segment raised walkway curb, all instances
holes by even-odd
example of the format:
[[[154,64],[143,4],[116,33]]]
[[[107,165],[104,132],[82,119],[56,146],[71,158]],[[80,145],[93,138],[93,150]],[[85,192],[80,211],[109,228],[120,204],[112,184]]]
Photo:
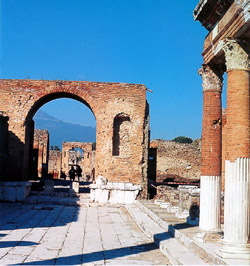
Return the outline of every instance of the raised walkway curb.
[[[206,265],[208,264],[199,257],[199,256],[192,252],[185,246],[179,242],[176,238],[172,237],[170,233],[165,228],[160,225],[151,217],[147,213],[144,208],[140,208],[137,204],[130,205],[126,205],[127,210],[133,218],[144,233],[158,246],[162,253],[168,257],[170,261],[173,265]]]
[[[150,201],[137,201],[132,205],[126,205],[127,210],[137,223],[138,225],[148,237],[150,237],[159,248],[169,259],[172,264],[177,265],[205,265],[209,264],[216,265],[249,265],[249,262],[245,260],[230,260],[221,258],[217,253],[222,246],[221,242],[203,243],[198,243],[186,234],[177,229],[174,224],[164,221],[156,212],[152,211],[158,207],[152,203],[150,207]]]

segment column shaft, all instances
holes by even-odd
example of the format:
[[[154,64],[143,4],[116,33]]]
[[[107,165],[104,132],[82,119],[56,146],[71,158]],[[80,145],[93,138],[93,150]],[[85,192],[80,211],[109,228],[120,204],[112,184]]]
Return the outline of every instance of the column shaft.
[[[201,163],[201,172],[202,176],[221,176],[221,124],[222,120],[221,111],[221,92],[214,90],[207,90],[203,92],[203,115],[202,138]]]
[[[244,48],[243,50],[241,42],[231,39],[225,41],[224,49],[227,65],[228,78],[227,95],[227,124],[225,162],[225,205],[224,220],[224,244],[221,253],[224,258],[240,258],[250,259],[249,229],[250,225],[249,203],[250,199],[250,167],[250,101],[250,84],[249,61],[249,57]]]
[[[221,125],[222,119],[221,100],[222,78],[223,72],[213,69],[207,66],[203,66],[203,69],[199,72],[202,74],[203,84],[203,120],[202,131],[201,172],[201,181],[200,204],[200,215],[199,228],[201,232],[210,233],[216,233],[220,231],[220,204],[221,182],[221,134],[222,130]],[[205,236],[201,233],[201,237]]]
[[[226,153],[226,160],[234,161],[238,158],[244,157],[249,159],[250,155],[250,101],[250,90],[249,92],[250,84],[250,78],[249,71],[243,70],[230,70],[227,74],[228,85],[227,86],[227,130]]]
[[[220,232],[220,197],[221,189],[220,176],[202,176],[201,179],[201,185],[202,189],[200,197],[200,207],[201,205],[200,214],[200,219],[199,228],[201,231],[212,232],[217,233],[215,232]]]

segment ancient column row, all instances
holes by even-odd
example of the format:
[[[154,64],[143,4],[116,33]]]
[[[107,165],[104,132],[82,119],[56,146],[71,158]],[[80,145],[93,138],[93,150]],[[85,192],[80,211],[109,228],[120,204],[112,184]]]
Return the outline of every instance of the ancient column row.
[[[250,116],[250,68],[249,51],[250,43],[245,40],[225,39],[223,48],[226,62],[227,78],[227,114],[225,158],[225,187],[224,210],[224,234],[223,247],[220,253],[224,258],[243,258],[250,259],[250,244],[249,240],[250,226]],[[200,207],[200,223],[199,228],[201,233],[206,234],[217,233],[221,231],[220,224],[221,167],[221,104],[222,78],[223,72],[219,67],[204,65],[200,71],[203,82],[203,112],[202,145],[201,184]]]

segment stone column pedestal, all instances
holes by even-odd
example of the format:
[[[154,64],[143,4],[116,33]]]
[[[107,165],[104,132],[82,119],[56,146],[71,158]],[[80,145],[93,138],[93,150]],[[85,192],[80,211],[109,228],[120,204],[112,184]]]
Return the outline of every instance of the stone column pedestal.
[[[250,205],[250,158],[238,158],[235,162],[231,162],[228,160],[226,160],[225,165],[226,174],[225,179],[225,194],[224,235],[224,240],[223,247],[220,251],[220,255],[224,258],[229,258],[250,259],[250,245],[248,237],[249,237],[250,225],[249,217]]]
[[[216,233],[221,232],[220,223],[220,207],[221,181],[221,177],[219,176],[201,176],[201,183],[202,189],[200,195],[200,205],[204,208],[200,209],[200,225],[199,229],[202,231],[210,232],[212,233]]]

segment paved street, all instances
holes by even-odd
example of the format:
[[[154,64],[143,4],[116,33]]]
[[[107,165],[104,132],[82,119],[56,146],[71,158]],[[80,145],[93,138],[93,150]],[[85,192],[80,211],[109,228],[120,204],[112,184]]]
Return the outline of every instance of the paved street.
[[[0,265],[9,264],[34,265],[145,265],[167,265],[168,261],[150,240],[140,231],[135,223],[131,218],[124,207],[120,206],[99,206],[95,204],[83,206],[71,206],[40,204],[0,203],[0,212],[1,216],[0,225]]]

